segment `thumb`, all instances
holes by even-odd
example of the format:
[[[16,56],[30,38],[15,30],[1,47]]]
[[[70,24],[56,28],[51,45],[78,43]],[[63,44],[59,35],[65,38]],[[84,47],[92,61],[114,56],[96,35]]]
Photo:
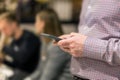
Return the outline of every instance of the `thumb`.
[[[58,44],[60,46],[65,47],[69,47],[69,45],[70,45],[72,41],[71,42],[71,38],[69,39],[64,39],[59,41]]]

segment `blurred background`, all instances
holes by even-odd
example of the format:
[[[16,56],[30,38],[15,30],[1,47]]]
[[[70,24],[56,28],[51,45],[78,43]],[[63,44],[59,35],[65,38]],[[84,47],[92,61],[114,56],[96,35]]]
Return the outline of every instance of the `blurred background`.
[[[0,0],[0,13],[7,11],[14,12],[17,17],[20,21],[20,26],[24,29],[30,31],[34,31],[35,29],[34,25],[35,27],[36,14],[39,12],[48,8],[53,9],[57,14],[59,18],[60,23],[62,28],[63,33],[61,32],[61,34],[67,34],[73,32],[77,32],[77,28],[78,26],[80,14],[81,10],[82,0]],[[63,51],[58,47],[51,44],[51,41],[45,43],[48,45],[44,45],[45,39],[41,40],[42,45],[39,45],[43,48],[40,50],[41,60],[39,61],[40,65],[38,63],[38,68],[32,73],[25,76],[21,74],[24,74],[24,71],[20,71],[18,75],[15,75],[16,73],[12,70],[5,66],[0,66],[0,75],[0,80],[6,80],[8,79],[1,79],[1,76],[4,77],[1,73],[5,73],[5,74],[10,76],[14,74],[15,76],[17,78],[13,79],[11,79],[9,80],[72,80],[72,76],[70,72],[70,64],[71,56]],[[50,26],[47,27],[51,30],[52,27]],[[20,78],[20,77],[24,77],[21,79]],[[54,23],[56,22],[52,22],[50,23]],[[60,31],[60,29],[56,31]],[[55,14],[54,11],[53,14]],[[35,45],[30,45],[33,46]],[[57,25],[56,27],[58,27]],[[43,49],[44,48],[46,49]],[[47,59],[49,60],[46,60]],[[47,65],[44,65],[45,64]]]
[[[64,32],[67,33],[72,32],[78,30],[76,29],[78,24],[80,11],[81,9],[81,4],[82,0],[0,0],[0,12],[7,10],[11,11],[16,12],[16,16],[17,14],[18,16],[21,20],[21,25],[26,28],[31,30],[32,28],[30,27],[32,27],[35,20],[35,14],[39,11],[45,8],[49,7],[54,9],[57,13],[58,14],[61,21]]]

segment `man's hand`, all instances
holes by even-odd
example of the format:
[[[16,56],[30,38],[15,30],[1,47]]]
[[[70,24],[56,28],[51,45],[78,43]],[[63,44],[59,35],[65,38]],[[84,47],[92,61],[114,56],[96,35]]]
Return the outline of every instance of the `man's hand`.
[[[62,38],[64,40],[59,41],[58,44],[62,50],[63,50],[70,53],[72,56],[77,57],[81,57],[81,56],[83,52],[84,43],[87,37],[88,36],[81,35],[83,34],[75,33],[71,33],[69,36],[71,37],[64,36],[59,38]]]
[[[66,39],[72,37],[70,34],[66,34],[58,37],[63,40],[64,39]],[[56,46],[58,42],[54,41],[53,42]]]

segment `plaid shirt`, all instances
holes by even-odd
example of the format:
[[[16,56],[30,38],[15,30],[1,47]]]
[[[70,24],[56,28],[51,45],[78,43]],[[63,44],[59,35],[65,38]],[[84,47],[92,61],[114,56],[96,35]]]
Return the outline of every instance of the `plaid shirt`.
[[[82,19],[79,21],[81,21],[79,25],[79,32],[83,34],[88,36],[87,40],[85,42],[84,46],[84,50],[82,58],[77,58],[73,57],[72,59],[71,70],[73,74],[82,78],[86,78],[92,80],[120,80],[120,0],[84,0],[83,4],[83,8],[80,19]]]

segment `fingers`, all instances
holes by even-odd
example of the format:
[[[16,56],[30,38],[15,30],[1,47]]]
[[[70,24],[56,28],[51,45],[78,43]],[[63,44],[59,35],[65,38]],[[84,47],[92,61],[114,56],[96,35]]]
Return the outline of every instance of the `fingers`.
[[[78,35],[78,33],[73,32],[69,35],[74,36]]]
[[[76,57],[81,57],[81,56],[83,52],[84,41],[86,40],[87,36],[81,35],[83,34],[75,33],[74,32],[69,35],[64,35],[59,38],[62,38],[62,40],[60,40],[57,44],[59,47],[60,45],[60,48],[66,52],[67,52],[73,56]]]
[[[69,47],[72,42],[72,38],[67,38],[69,39],[60,40],[58,43],[59,46],[65,47]]]
[[[67,35],[62,35],[58,37],[63,40],[64,39],[66,39],[70,37],[72,35],[66,34]],[[54,41],[53,40],[53,44],[57,45],[58,42]]]
[[[64,39],[68,39],[72,37],[72,35],[71,34],[67,34],[65,35],[59,36],[59,38],[63,40]],[[52,43],[57,44],[57,42],[55,41]]]
[[[63,35],[58,38],[64,39],[67,39],[71,37],[71,35],[67,34],[65,35]]]
[[[66,47],[59,47],[64,51],[70,53],[70,49]]]
[[[59,38],[63,40],[68,38],[72,35],[70,35],[66,34],[68,35],[63,35],[59,37]],[[57,43],[54,39],[53,44],[55,45],[59,45],[58,42]],[[59,42],[60,42],[60,41],[59,40]]]
[[[62,40],[57,43],[57,44],[62,47],[68,47],[69,46],[69,42],[65,40]]]

